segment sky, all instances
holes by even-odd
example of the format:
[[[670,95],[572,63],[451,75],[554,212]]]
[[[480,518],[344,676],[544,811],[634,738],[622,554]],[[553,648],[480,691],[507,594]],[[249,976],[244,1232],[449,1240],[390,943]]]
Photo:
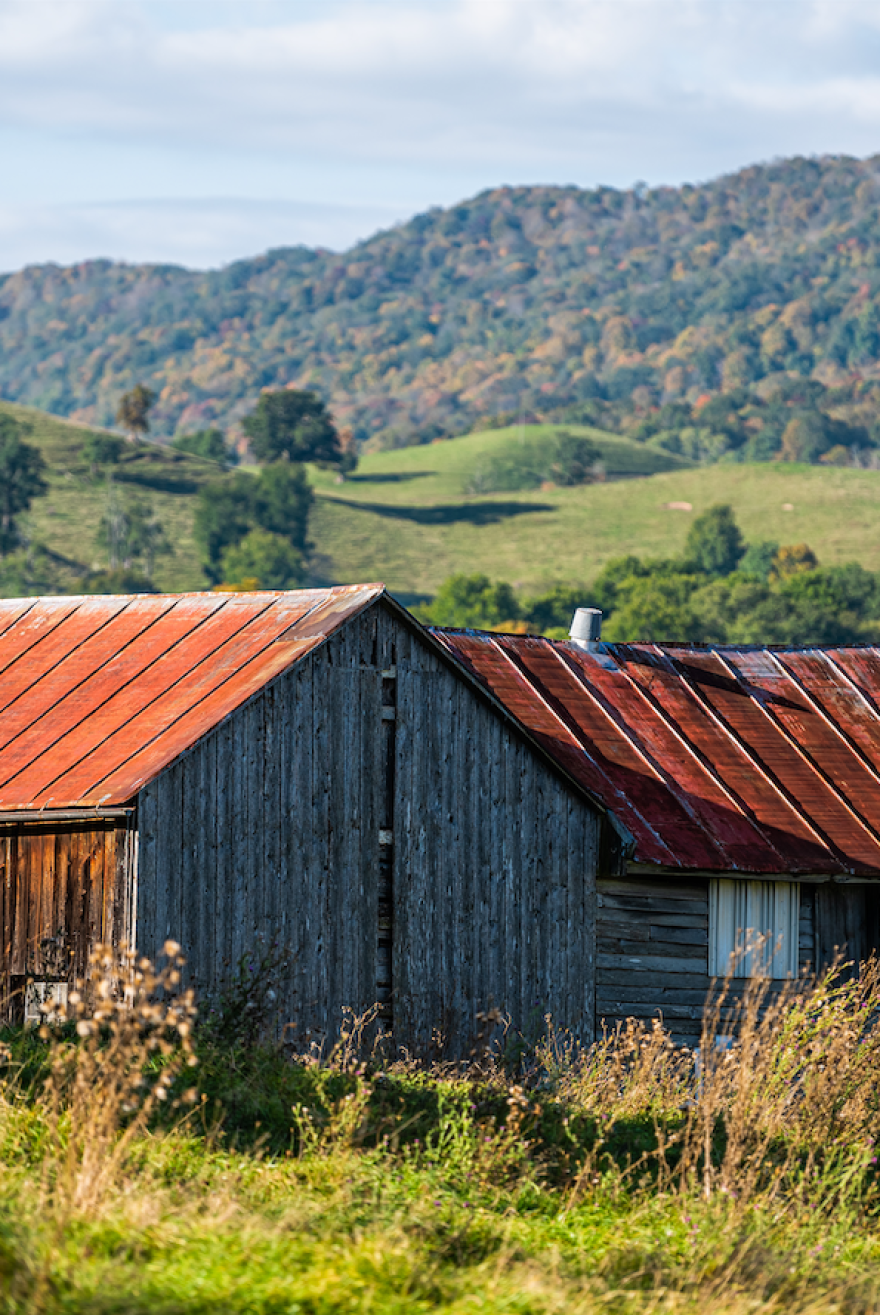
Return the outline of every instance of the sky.
[[[880,1],[854,0],[0,0],[0,272],[47,261],[66,263],[98,257],[213,267],[274,247],[302,243],[337,250],[432,206],[452,204],[493,185],[543,183],[585,186],[699,182],[757,161],[793,155],[880,153]]]

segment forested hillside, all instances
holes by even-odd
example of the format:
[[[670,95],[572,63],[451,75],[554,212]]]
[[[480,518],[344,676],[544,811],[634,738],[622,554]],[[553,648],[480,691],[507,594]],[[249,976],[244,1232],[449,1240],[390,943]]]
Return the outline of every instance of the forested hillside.
[[[751,168],[699,187],[617,190],[537,187],[493,190],[453,209],[430,211],[341,255],[301,248],[280,249],[211,273],[93,261],[65,269],[44,265],[0,278],[0,395],[89,422],[110,423],[121,391],[141,380],[159,393],[156,415],[159,431],[235,425],[264,387],[290,384],[319,390],[331,403],[337,422],[376,449],[462,432],[500,416],[579,419],[632,432],[643,440],[700,460],[782,457],[872,465],[880,412],[880,159],[798,159]]]

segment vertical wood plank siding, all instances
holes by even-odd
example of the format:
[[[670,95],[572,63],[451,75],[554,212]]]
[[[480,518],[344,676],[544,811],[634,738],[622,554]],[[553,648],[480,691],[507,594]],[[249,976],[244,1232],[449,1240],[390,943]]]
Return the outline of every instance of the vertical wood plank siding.
[[[611,1030],[629,1016],[645,1021],[660,1017],[677,1041],[695,1045],[699,1041],[704,1002],[711,985],[708,964],[709,880],[659,876],[644,878],[601,879],[598,883],[596,1000],[597,1030]],[[800,893],[799,964],[802,970],[815,965],[814,934],[815,887],[803,883]]]
[[[208,997],[229,980],[244,952],[287,951],[293,962],[281,985],[280,1016],[299,1044],[336,1037],[345,1007],[361,1011],[376,1003],[388,974],[386,897],[391,899],[391,1011],[395,1043],[424,1054],[439,1044],[449,1054],[466,1054],[480,1026],[477,1016],[497,1007],[525,1032],[539,1033],[546,1012],[588,1041],[594,1023],[595,882],[600,820],[471,690],[380,603],[353,620],[223,723],[141,792],[137,920],[139,949],[155,954],[168,936],[182,942],[197,990]]]
[[[3,1017],[8,1017],[20,1001],[20,991],[26,977],[71,981],[86,974],[89,952],[97,942],[132,942],[135,830],[119,820],[91,820],[80,823],[5,823],[0,826],[0,892],[2,927],[0,946],[0,990]]]

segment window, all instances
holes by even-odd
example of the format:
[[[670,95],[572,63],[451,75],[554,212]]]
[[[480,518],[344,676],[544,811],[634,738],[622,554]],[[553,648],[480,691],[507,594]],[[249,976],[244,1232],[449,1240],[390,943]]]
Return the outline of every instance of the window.
[[[785,978],[798,976],[799,920],[799,886],[794,882],[718,879],[711,881],[709,907],[709,976],[723,977],[730,969],[732,955],[736,955],[733,976]],[[758,937],[765,937],[763,945],[754,943]]]

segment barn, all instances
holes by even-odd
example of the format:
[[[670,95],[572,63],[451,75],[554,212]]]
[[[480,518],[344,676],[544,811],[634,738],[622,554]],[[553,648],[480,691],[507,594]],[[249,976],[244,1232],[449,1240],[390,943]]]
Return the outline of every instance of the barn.
[[[599,869],[618,870],[625,832],[583,785],[577,746],[553,741],[554,713],[532,715],[530,728],[439,639],[429,634],[378,585],[295,592],[0,600],[0,969],[9,1013],[35,995],[58,994],[85,969],[90,947],[100,941],[126,942],[153,956],[168,936],[182,943],[195,985],[203,999],[222,990],[244,955],[279,945],[289,965],[278,985],[280,1015],[300,1041],[336,1035],[344,1008],[382,1007],[382,1024],[410,1051],[467,1054],[484,1013],[500,1007],[523,1032],[539,1032],[545,1011],[587,1039],[594,1029],[596,882]]]
[[[880,946],[880,651],[870,647],[828,650],[717,649],[424,629],[378,584],[294,592],[1,600],[0,609],[0,979],[9,1016],[35,995],[62,993],[98,941],[127,942],[154,956],[168,936],[181,942],[201,998],[222,992],[244,957],[277,946],[287,966],[277,982],[279,1015],[299,1042],[336,1036],[345,1009],[380,1008],[380,1024],[413,1054],[467,1055],[487,1013],[498,1008],[526,1037],[539,1035],[546,1014],[584,1040],[628,1017],[663,1017],[679,1041],[696,1041],[706,992],[748,928],[771,934],[772,958],[744,957],[737,972],[782,980],[833,959],[837,947],[856,960]]]
[[[774,952],[769,962],[747,955],[738,960],[736,988],[754,974],[780,981],[831,962],[838,950],[856,963],[880,948],[880,650],[869,646],[833,649],[706,648],[661,644],[604,644],[595,639],[559,643],[540,638],[472,632],[435,631],[433,635],[555,755],[631,837],[616,871],[604,866],[597,875],[596,1025],[612,1027],[624,1018],[662,1017],[679,1041],[694,1043],[699,1037],[704,1000],[714,975],[722,975],[750,929],[773,938]]]

